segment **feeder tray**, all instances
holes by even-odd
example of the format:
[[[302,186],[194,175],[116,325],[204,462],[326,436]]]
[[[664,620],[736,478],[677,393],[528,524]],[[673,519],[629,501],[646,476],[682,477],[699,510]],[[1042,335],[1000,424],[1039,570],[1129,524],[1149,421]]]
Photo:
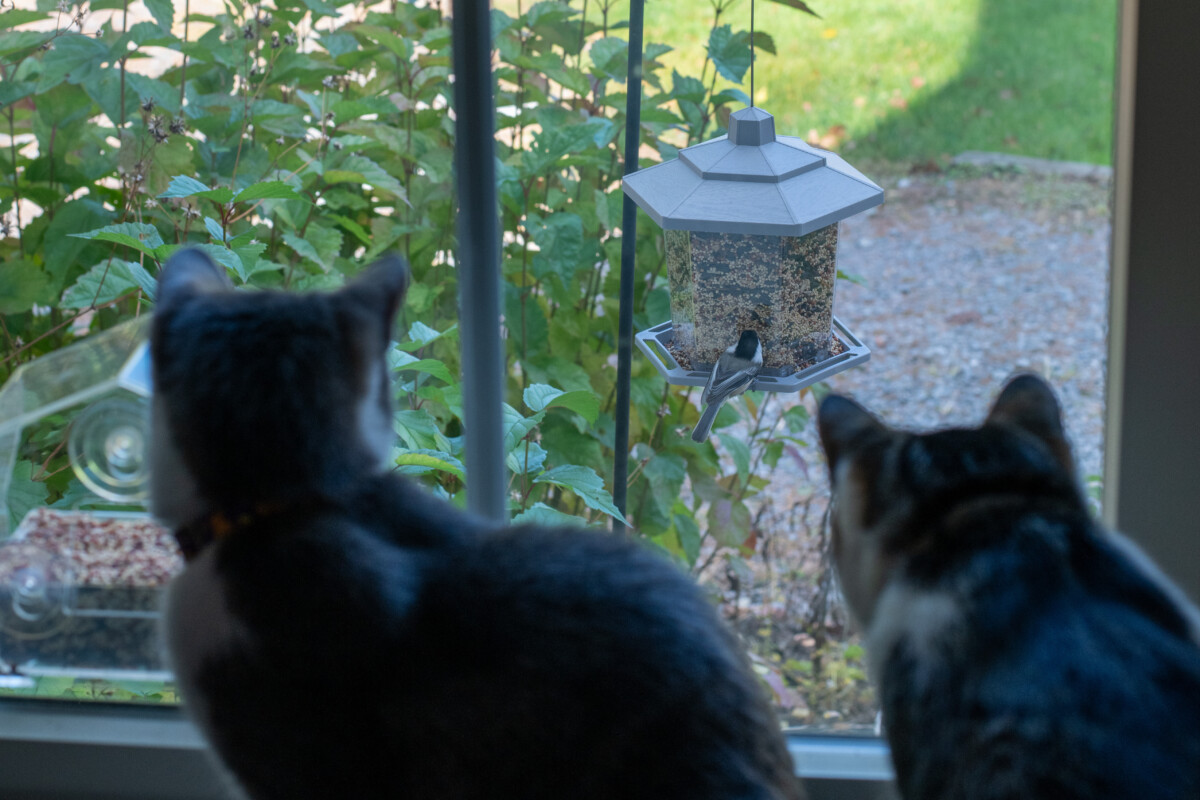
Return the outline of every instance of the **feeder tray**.
[[[832,319],[834,336],[843,345],[844,350],[812,365],[786,375],[777,369],[764,369],[749,387],[749,391],[797,392],[847,369],[865,363],[870,357],[870,350],[842,324],[836,316]],[[634,335],[637,346],[670,385],[705,386],[711,374],[712,364],[699,363],[688,369],[679,364],[668,347],[674,337],[674,328],[671,319]]]

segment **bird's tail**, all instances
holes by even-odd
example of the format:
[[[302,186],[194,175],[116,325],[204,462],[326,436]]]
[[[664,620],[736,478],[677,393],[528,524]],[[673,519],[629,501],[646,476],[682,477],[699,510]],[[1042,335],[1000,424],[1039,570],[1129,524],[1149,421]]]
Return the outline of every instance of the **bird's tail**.
[[[712,426],[719,411],[723,404],[723,401],[707,404],[706,405],[699,420],[692,433],[692,440],[699,443],[706,441],[709,436]]]

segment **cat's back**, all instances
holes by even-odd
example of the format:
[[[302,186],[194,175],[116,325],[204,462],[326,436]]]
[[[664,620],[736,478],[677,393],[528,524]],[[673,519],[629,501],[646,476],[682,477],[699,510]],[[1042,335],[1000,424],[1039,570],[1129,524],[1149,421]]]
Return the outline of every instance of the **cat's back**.
[[[863,628],[901,793],[908,800],[1083,800],[1142,796],[1175,800],[1200,798],[1200,615],[1153,565],[1096,523],[1082,495],[1056,401],[1050,388],[1035,376],[1020,376],[1005,386],[982,425],[917,434],[891,428],[848,399],[832,396],[821,404],[819,423],[837,499],[832,513],[833,549],[848,604]]]
[[[581,529],[494,528],[438,502],[401,480],[384,476],[335,508],[264,522],[255,542],[230,540],[198,567],[222,585],[218,607],[227,620],[224,639],[194,675],[224,759],[256,787],[288,787],[293,776],[277,764],[253,760],[255,731],[230,722],[255,707],[305,767],[301,797],[321,785],[322,743],[289,738],[320,720],[326,735],[359,762],[353,796],[403,796],[439,798],[653,798],[790,800],[802,796],[777,723],[734,638],[689,578],[664,559],[624,538]],[[185,608],[210,594],[197,581],[179,588],[193,593]],[[342,765],[330,768],[328,790],[345,779]],[[354,703],[371,703],[368,725]]]
[[[925,619],[897,622],[881,673],[882,698],[898,776],[908,798],[1097,798],[1142,796],[1180,799],[1200,797],[1200,653],[1186,619],[1154,580],[1107,542],[1107,534],[1082,517],[1029,513],[975,521],[976,530],[955,532],[956,539],[987,538],[987,528],[1005,527],[1004,536],[942,568],[935,582],[909,584],[908,591],[925,602],[941,594],[952,609],[932,630]]]

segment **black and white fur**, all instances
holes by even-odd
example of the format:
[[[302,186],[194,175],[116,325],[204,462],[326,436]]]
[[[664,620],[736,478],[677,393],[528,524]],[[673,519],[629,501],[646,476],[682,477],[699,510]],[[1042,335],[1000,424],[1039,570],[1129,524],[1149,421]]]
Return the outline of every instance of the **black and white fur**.
[[[385,351],[409,275],[399,259],[386,258],[337,293],[308,295],[231,291],[221,270],[196,250],[174,255],[161,276],[152,339],[154,373],[153,510],[179,533],[192,557],[169,594],[165,633],[185,704],[245,793],[258,799],[595,800],[789,800],[802,796],[780,729],[742,650],[689,577],[656,554],[623,537],[575,529],[493,526],[456,509],[389,471],[384,464],[393,438]]]
[[[1083,500],[1053,393],[1041,379],[1023,375],[1007,384],[982,427],[918,435],[889,429],[850,399],[834,395],[823,400],[818,418],[836,499],[832,515],[834,556],[848,606],[863,630],[901,793],[907,800],[1017,800],[1073,800],[1142,797],[1169,800],[1200,798],[1200,614],[1130,542],[1098,526]]]
[[[720,409],[728,399],[746,391],[761,370],[763,363],[763,353],[758,334],[752,330],[743,330],[737,342],[722,353],[714,365],[701,398],[704,408],[691,436],[692,440],[698,443],[706,441]]]

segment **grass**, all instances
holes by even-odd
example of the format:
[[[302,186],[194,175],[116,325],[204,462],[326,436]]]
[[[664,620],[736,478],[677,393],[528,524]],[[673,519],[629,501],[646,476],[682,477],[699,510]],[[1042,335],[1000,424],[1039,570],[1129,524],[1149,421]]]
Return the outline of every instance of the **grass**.
[[[756,70],[756,103],[775,115],[778,132],[806,137],[860,159],[938,164],[965,150],[982,150],[1102,164],[1111,163],[1112,101],[1118,0],[810,0],[821,20],[768,0],[756,0],[756,28],[772,35],[779,55],[761,54]],[[712,7],[698,0],[651,0],[646,5],[646,41],[667,43],[676,49],[663,59],[683,72],[698,74],[712,20]],[[739,29],[749,27],[749,2],[739,0],[720,20]]]

